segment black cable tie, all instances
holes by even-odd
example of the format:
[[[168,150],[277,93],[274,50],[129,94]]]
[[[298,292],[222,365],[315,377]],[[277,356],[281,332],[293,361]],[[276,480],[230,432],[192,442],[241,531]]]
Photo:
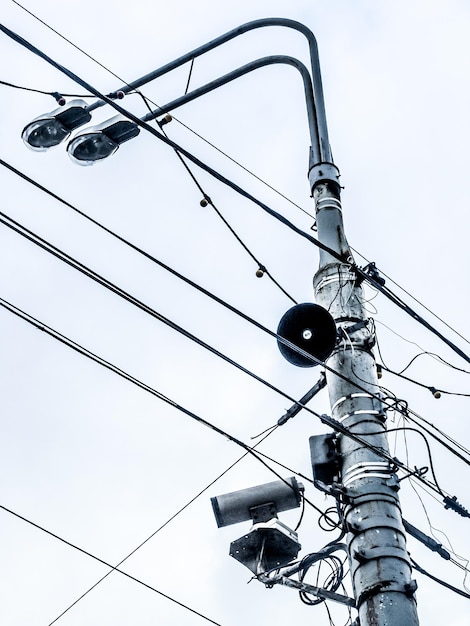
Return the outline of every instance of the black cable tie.
[[[462,506],[457,500],[456,496],[451,497],[447,496],[443,500],[445,505],[444,508],[447,509],[451,509],[463,517],[470,517],[469,511]]]

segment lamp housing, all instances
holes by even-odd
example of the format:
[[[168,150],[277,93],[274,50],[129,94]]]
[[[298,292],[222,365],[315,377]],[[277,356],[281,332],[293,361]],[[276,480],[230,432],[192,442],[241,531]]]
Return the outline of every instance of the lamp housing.
[[[40,115],[30,122],[23,130],[21,136],[26,146],[30,149],[34,151],[42,152],[57,146],[69,137],[72,131],[91,120],[91,115],[87,109],[87,103],[80,99],[71,100],[66,108],[60,107],[48,113]]]
[[[85,132],[79,134],[70,141],[67,147],[68,154],[74,163],[81,165],[92,165],[110,156],[116,152],[121,144],[137,136],[140,132],[140,128],[136,123],[132,122],[121,115],[118,115],[98,125],[91,127]]]

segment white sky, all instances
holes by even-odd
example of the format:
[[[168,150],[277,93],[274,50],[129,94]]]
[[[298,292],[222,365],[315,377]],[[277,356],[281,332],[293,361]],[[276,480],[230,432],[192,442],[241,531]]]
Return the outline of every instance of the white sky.
[[[245,22],[267,16],[295,18],[312,29],[318,40],[332,150],[342,174],[345,226],[350,244],[461,334],[468,336],[468,199],[470,79],[468,74],[470,7],[465,0],[274,1],[174,2],[82,0],[78,3],[23,0],[26,8],[128,82]],[[0,503],[108,562],[117,563],[243,454],[236,446],[1,309],[1,370]],[[123,236],[273,330],[291,303],[267,278],[255,278],[256,266],[210,208],[199,206],[201,195],[170,149],[147,133],[126,144],[106,163],[86,169],[72,164],[62,147],[41,155],[27,150],[19,137],[26,122],[56,106],[52,97],[0,86],[1,158]],[[1,226],[0,296],[244,441],[273,425],[289,406],[288,401]],[[297,399],[317,380],[319,369],[298,369],[283,360],[272,339],[136,254],[6,169],[1,167],[2,211]],[[248,530],[249,523],[217,530],[209,497],[273,480],[273,474],[253,460],[243,460],[127,561],[124,570],[224,626],[310,621],[322,626],[329,623],[324,607],[305,607],[292,589],[266,589],[228,555],[229,544]],[[311,213],[307,177],[309,143],[302,84],[294,68],[274,66],[247,76],[178,110],[175,116]],[[106,572],[106,568],[4,511],[0,513],[0,619],[5,626],[48,625]],[[203,188],[253,252],[297,301],[312,301],[312,277],[318,266],[317,250],[204,173],[194,170]],[[206,623],[203,619],[115,572],[57,622],[65,626],[89,624],[189,626]],[[299,33],[272,28],[244,35],[196,61],[190,86],[196,87],[263,55],[286,54],[308,62],[306,42]],[[468,370],[465,361],[378,295],[372,302],[382,356],[390,369],[401,370],[422,348]],[[3,1],[1,22],[107,94],[122,84],[10,0]],[[445,395],[437,402],[428,391],[387,374],[382,383],[422,416],[469,448],[468,399]],[[429,518],[438,540],[469,559],[469,519],[460,518],[418,488],[426,510],[406,480],[401,491],[403,516],[430,535]],[[169,136],[309,232],[312,220],[174,121],[165,128]],[[37,89],[82,94],[83,90],[2,34],[0,80]],[[266,440],[263,452],[310,477],[308,437],[326,429],[305,411]],[[467,600],[416,574],[421,624],[470,625]],[[432,442],[435,469],[442,487],[469,509],[468,466]],[[468,377],[423,355],[406,373],[423,383],[450,391],[469,393]],[[410,539],[409,550],[421,566],[462,589],[463,572]],[[430,464],[424,444],[417,434],[390,436],[391,452],[414,468]],[[184,93],[188,66],[142,90],[161,105]],[[308,508],[299,532],[303,555],[320,549],[334,537],[318,528],[318,513]],[[468,353],[468,343],[426,312],[426,317]],[[121,102],[140,117],[147,112],[141,99],[134,94]],[[307,496],[322,510],[334,504],[308,484]],[[329,411],[325,391],[310,404],[317,412]],[[342,607],[331,607],[336,625],[345,624],[348,615]],[[115,114],[104,106],[92,117],[95,124]],[[299,510],[280,515],[283,522],[296,526]]]

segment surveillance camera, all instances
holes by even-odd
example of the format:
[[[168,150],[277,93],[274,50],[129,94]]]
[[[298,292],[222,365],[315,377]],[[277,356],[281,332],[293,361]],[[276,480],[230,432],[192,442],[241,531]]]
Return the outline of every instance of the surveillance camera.
[[[295,476],[284,480],[276,481],[211,498],[211,501],[218,528],[249,520],[256,521],[256,509],[267,505],[269,513],[268,518],[277,517],[277,513],[299,507],[304,489],[303,485],[297,482]]]

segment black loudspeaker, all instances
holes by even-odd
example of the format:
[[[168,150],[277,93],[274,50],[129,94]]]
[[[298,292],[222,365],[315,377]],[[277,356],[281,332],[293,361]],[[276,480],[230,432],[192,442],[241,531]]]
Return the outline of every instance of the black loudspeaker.
[[[337,331],[334,319],[326,309],[313,303],[303,303],[294,306],[285,313],[280,322],[277,330],[277,334],[320,361],[324,361],[333,351],[336,341]],[[284,344],[278,338],[278,346],[281,353],[290,363],[300,367],[311,367],[317,365],[316,362],[297,352],[292,348]]]

